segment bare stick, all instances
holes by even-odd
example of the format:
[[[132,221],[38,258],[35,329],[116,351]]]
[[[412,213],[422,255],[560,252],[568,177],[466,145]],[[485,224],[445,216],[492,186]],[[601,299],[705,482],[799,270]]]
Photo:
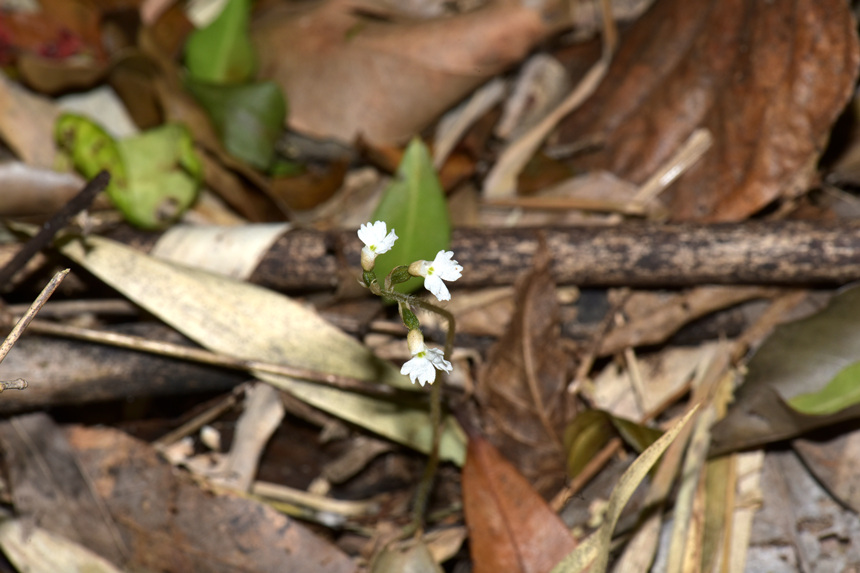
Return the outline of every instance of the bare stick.
[[[0,286],[4,285],[38,252],[48,246],[58,231],[66,226],[71,219],[78,213],[88,208],[97,194],[107,188],[110,182],[110,174],[103,170],[85,185],[83,189],[64,206],[52,216],[32,238],[24,244],[16,254],[0,271]]]
[[[44,321],[35,321],[30,331],[46,334],[84,340],[207,364],[251,372],[256,371],[286,376],[348,390],[372,395],[389,397],[399,394],[398,390],[392,387],[343,376],[298,368],[286,365],[253,360],[246,360],[219,354],[196,348],[116,333],[56,324]]]
[[[0,347],[0,363],[4,360],[6,356],[35,316],[57,288],[71,269],[66,269],[56,274],[35,300],[26,312],[13,328]],[[0,392],[7,389],[23,389],[27,387],[27,383],[23,378],[10,381],[0,381]]]

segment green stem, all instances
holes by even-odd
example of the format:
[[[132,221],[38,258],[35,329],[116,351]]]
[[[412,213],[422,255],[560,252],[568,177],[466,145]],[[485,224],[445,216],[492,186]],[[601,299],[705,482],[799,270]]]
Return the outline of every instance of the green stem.
[[[426,466],[416,492],[413,510],[413,522],[409,530],[414,530],[420,534],[423,528],[424,519],[439,462],[439,447],[442,431],[442,380],[437,378],[437,382],[431,385],[430,402],[430,422],[432,426],[432,442]],[[452,313],[427,301],[389,289],[382,289],[376,281],[368,286],[373,294],[390,298],[398,302],[417,306],[441,316],[446,320],[448,326],[444,350],[445,357],[450,358],[454,346],[455,330],[455,319]]]

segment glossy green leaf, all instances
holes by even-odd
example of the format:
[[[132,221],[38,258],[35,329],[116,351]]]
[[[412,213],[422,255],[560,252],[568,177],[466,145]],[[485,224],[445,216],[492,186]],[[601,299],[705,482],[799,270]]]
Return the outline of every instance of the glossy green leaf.
[[[224,8],[217,18],[206,27],[194,31],[189,37],[186,45],[185,62],[190,74],[195,80],[220,84],[245,82],[253,78],[256,66],[256,57],[249,33],[249,21],[251,5],[249,0],[228,0]]]
[[[413,139],[407,148],[397,171],[395,179],[385,191],[379,204],[371,219],[385,221],[389,230],[395,229],[398,239],[391,251],[377,257],[375,271],[380,283],[395,266],[410,264],[417,260],[433,260],[438,252],[449,247],[451,234],[451,227],[446,198],[427,148],[419,139]],[[402,292],[411,292],[423,284],[416,278],[395,287]]]
[[[193,148],[193,142],[187,130],[181,125],[169,124],[123,140],[117,141],[100,126],[89,118],[74,114],[63,114],[57,121],[55,133],[60,149],[70,157],[72,165],[88,179],[104,168],[111,173],[111,183],[105,191],[112,202],[130,223],[145,229],[160,229],[177,220],[195,201],[202,177],[202,165]]]
[[[826,415],[838,412],[850,406],[860,403],[860,362],[856,362],[844,368],[823,388],[817,392],[800,394],[788,400],[788,404],[797,411],[810,415]]]
[[[185,85],[207,112],[228,151],[234,156],[261,170],[267,170],[272,163],[275,156],[275,142],[283,131],[287,112],[287,105],[280,87],[272,82],[264,82],[242,85],[230,86],[188,81]]]

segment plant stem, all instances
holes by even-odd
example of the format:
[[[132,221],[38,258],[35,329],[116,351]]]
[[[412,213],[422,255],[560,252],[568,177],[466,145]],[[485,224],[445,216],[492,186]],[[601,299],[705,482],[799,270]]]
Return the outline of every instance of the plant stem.
[[[424,518],[427,508],[439,462],[439,448],[442,431],[442,385],[441,374],[437,374],[437,382],[431,385],[430,398],[430,422],[432,426],[432,442],[426,466],[415,495],[415,500],[413,508],[413,520],[411,526],[408,530],[419,534],[423,531]],[[444,355],[449,358],[453,350],[456,326],[453,314],[446,310],[424,300],[389,289],[384,289],[374,280],[368,287],[376,295],[386,297],[405,304],[414,305],[443,317],[447,323],[447,329],[444,350]]]

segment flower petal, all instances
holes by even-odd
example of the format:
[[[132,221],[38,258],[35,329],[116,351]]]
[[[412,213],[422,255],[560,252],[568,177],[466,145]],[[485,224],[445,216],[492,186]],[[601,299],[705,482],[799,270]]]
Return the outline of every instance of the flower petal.
[[[452,372],[453,368],[452,364],[448,361],[444,359],[444,352],[438,349],[431,348],[427,350],[427,358],[437,370],[448,372]]]
[[[430,360],[425,356],[415,356],[404,364],[401,369],[401,374],[410,376],[412,383],[419,382],[423,388],[425,383],[433,383],[436,375],[434,367]]]
[[[425,277],[424,282],[425,288],[431,292],[438,300],[443,301],[451,300],[450,294],[441,277],[436,274],[432,274]]]
[[[436,275],[440,276],[443,280],[453,281],[460,278],[463,267],[454,260],[452,258],[454,254],[453,251],[439,251],[436,256],[432,264]]]
[[[387,252],[393,247],[394,243],[398,238],[393,229],[387,233],[387,224],[383,221],[377,221],[371,224],[369,222],[362,225],[358,231],[358,237],[365,245],[367,250],[378,255]]]

